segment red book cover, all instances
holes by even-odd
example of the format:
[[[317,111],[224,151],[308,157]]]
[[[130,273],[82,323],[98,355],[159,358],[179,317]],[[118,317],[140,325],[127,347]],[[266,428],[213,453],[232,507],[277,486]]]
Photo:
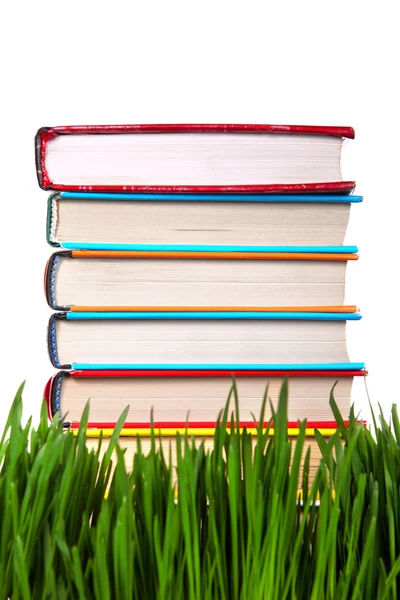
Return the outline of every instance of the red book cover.
[[[36,164],[38,181],[41,188],[47,190],[68,191],[115,192],[168,193],[257,193],[263,194],[286,193],[351,193],[355,186],[355,181],[322,181],[284,182],[280,181],[254,184],[250,183],[230,184],[225,182],[219,185],[202,184],[199,180],[197,184],[166,184],[160,183],[154,184],[150,181],[145,184],[132,181],[114,184],[105,179],[100,183],[77,183],[53,180],[48,168],[48,147],[55,140],[63,136],[91,136],[102,135],[117,136],[129,134],[146,135],[165,133],[170,134],[241,134],[283,134],[299,136],[319,136],[354,139],[354,130],[350,127],[240,124],[168,124],[148,125],[139,125],[70,126],[54,127],[44,127],[38,130],[35,140]],[[86,157],[82,157],[83,164]]]
[[[63,414],[63,410],[60,402],[62,385],[64,378],[82,379],[127,378],[133,379],[154,378],[224,378],[228,380],[246,378],[281,378],[285,377],[294,378],[344,378],[365,377],[368,373],[364,370],[305,370],[301,371],[257,370],[238,370],[234,371],[214,370],[161,370],[83,370],[61,371],[48,380],[44,390],[44,397],[47,404],[49,420],[53,418],[57,413]],[[155,426],[159,428],[184,428],[186,423],[172,422],[156,422]],[[209,428],[216,425],[204,422],[190,421],[190,428]],[[88,425],[93,428],[110,428],[115,425],[109,422],[105,423],[92,422]],[[125,427],[138,429],[149,427],[149,423],[126,423]],[[309,427],[320,427],[320,422],[309,420]],[[241,426],[250,426],[249,422],[241,422]],[[328,425],[324,422],[324,427],[333,427],[332,423]],[[293,428],[298,426],[294,423]]]

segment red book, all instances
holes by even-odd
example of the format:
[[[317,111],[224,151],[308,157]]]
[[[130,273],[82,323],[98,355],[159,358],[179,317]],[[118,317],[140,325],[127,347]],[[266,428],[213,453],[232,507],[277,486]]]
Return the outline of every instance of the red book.
[[[235,124],[177,124],[173,125],[134,125],[43,127],[36,134],[36,160],[39,185],[46,190],[69,191],[163,193],[300,193],[350,193],[355,187],[354,181],[343,181],[340,169],[342,145],[344,138],[354,138],[354,130],[349,127]]]
[[[324,427],[332,428],[333,417],[329,405],[329,395],[334,385],[334,396],[345,420],[348,416],[351,402],[351,390],[354,377],[366,376],[364,370],[333,371],[271,371],[239,370],[235,371],[211,370],[186,370],[182,371],[160,370],[106,371],[81,370],[77,371],[62,371],[50,379],[46,386],[44,394],[48,407],[49,419],[58,414],[73,424],[79,423],[84,407],[90,397],[90,427],[111,429],[126,406],[130,406],[125,427],[140,430],[148,428],[150,424],[150,415],[152,408],[155,427],[162,429],[183,429],[187,422],[191,430],[211,430],[215,425],[220,411],[224,409],[232,383],[232,375],[236,379],[239,402],[239,414],[241,426],[254,427],[254,418],[258,421],[265,391],[268,385],[268,397],[276,409],[283,378],[288,376],[289,388],[288,418],[293,427],[297,427],[297,421],[307,419],[310,428],[324,422]],[[268,401],[264,421],[269,420],[272,415],[271,405]],[[234,410],[235,405],[233,395],[230,401],[230,411]]]

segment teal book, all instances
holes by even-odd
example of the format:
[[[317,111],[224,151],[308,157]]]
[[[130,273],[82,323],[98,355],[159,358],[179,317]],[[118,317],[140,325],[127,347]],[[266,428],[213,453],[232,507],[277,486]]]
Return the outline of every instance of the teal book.
[[[67,249],[120,250],[193,250],[216,251],[217,247],[225,251],[231,249],[241,251],[263,251],[267,248],[298,247],[302,249],[313,247],[332,247],[332,252],[339,252],[344,243],[350,215],[351,203],[356,205],[362,201],[362,196],[327,194],[272,195],[260,194],[128,194],[61,192],[50,195],[48,202],[47,239],[51,245]],[[344,252],[355,252],[351,250],[344,248]]]
[[[208,369],[238,370],[243,369],[312,369],[363,369],[363,363],[350,363],[346,345],[346,324],[355,325],[361,318],[360,313],[279,312],[239,311],[186,311],[72,312],[56,313],[51,316],[48,329],[48,340],[49,354],[53,365],[59,368],[90,369]]]

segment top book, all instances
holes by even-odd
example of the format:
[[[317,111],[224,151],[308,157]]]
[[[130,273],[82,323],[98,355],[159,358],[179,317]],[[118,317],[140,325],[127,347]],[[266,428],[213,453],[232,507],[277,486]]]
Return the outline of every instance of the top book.
[[[263,125],[182,124],[178,125],[131,125],[46,127],[39,129],[35,138],[37,175],[40,187],[46,190],[65,191],[83,191],[175,193],[351,193],[355,186],[354,181],[343,181],[341,173],[341,151],[344,138],[354,138],[354,130],[349,127],[297,126],[289,125]]]

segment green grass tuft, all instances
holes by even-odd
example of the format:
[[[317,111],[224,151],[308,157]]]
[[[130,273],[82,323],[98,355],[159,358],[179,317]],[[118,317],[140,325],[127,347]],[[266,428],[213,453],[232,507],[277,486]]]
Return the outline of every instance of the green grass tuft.
[[[309,478],[310,460],[304,423],[299,423],[300,433],[295,442],[287,437],[288,386],[285,380],[274,417],[275,436],[259,429],[255,436],[236,428],[239,421],[237,389],[234,381],[230,394],[235,400],[236,414],[229,415],[227,407],[219,416],[211,453],[187,435],[176,437],[176,474],[170,457],[166,456],[153,433],[150,453],[145,457],[139,444],[131,472],[126,469],[124,454],[118,444],[118,434],[127,415],[123,412],[105,453],[101,453],[102,438],[97,448],[89,450],[85,441],[90,406],[86,407],[78,435],[65,431],[56,418],[49,424],[44,404],[37,429],[30,422],[22,426],[22,385],[15,396],[0,444],[0,598],[45,599],[49,598],[106,599],[262,599],[394,599],[400,596],[400,429],[397,407],[393,406],[390,424],[380,414],[373,435],[350,412],[350,428],[346,429],[331,392],[330,405],[340,431],[327,441],[316,433],[322,457],[312,484]],[[260,415],[261,423],[269,393],[265,392]]]

